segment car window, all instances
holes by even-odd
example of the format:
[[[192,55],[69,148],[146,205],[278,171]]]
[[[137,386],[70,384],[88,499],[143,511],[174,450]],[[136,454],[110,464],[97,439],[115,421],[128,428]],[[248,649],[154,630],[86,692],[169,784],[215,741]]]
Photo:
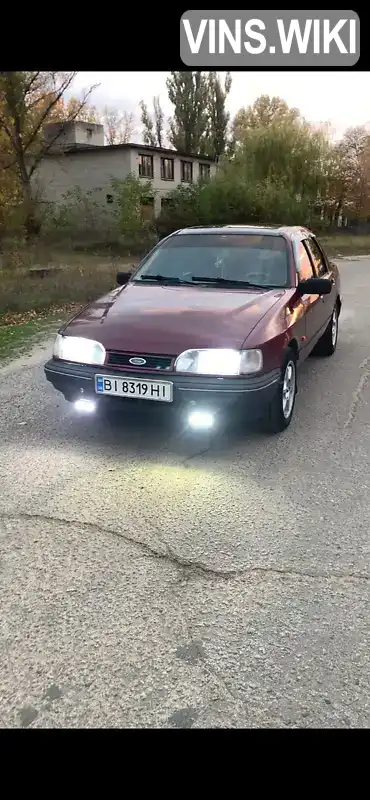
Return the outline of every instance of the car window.
[[[305,242],[307,248],[309,251],[313,261],[315,271],[318,276],[322,276],[326,274],[327,270],[326,264],[320,249],[316,241],[311,237]]]
[[[297,270],[300,280],[305,280],[313,277],[314,276],[312,264],[307,250],[304,242],[300,241],[297,245]]]
[[[148,276],[160,275],[164,277],[190,280],[194,277],[202,277],[212,279],[221,278],[233,281],[245,281],[264,286],[284,287],[288,285],[289,271],[288,245],[284,237],[278,235],[232,234],[193,234],[179,234],[164,241],[147,257],[133,279],[140,280]]]

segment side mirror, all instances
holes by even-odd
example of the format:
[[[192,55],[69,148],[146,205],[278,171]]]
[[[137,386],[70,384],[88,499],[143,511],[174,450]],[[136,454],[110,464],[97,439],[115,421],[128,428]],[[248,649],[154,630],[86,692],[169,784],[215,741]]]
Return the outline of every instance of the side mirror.
[[[118,272],[116,278],[117,284],[121,286],[122,286],[126,285],[129,280],[131,276],[131,273],[122,272]]]
[[[300,295],[310,294],[315,295],[326,295],[331,293],[332,287],[332,283],[329,279],[325,278],[311,278],[309,279],[300,281],[298,284],[297,290]]]

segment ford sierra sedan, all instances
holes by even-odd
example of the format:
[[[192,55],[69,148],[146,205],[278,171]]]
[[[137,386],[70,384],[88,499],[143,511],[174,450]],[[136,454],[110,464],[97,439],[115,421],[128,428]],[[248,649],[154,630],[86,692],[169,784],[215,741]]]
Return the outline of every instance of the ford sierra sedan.
[[[190,427],[208,429],[216,427],[221,416],[241,414],[244,419],[263,418],[272,433],[283,432],[293,419],[298,384],[297,369],[311,352],[328,358],[336,350],[342,302],[338,267],[330,261],[313,232],[301,227],[224,225],[215,227],[195,227],[179,230],[159,242],[132,273],[117,273],[118,287],[82,310],[58,331],[51,360],[45,364],[46,379],[79,411],[103,414],[124,413],[128,403],[148,408],[148,402],[181,413]]]

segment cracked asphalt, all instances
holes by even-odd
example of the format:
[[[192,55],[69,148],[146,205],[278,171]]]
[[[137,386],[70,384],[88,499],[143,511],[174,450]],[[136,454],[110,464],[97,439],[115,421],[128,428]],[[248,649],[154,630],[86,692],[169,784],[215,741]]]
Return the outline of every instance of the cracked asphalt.
[[[50,343],[0,370],[0,725],[7,728],[128,727],[190,728],[221,727],[370,727],[370,259],[340,261],[344,300],[337,353],[329,360],[310,358],[300,372],[295,418],[287,433],[272,438],[255,431],[227,432],[208,441],[183,438],[176,426],[168,427],[163,414],[147,411],[141,422],[133,410],[117,429],[75,417],[72,410],[44,379],[43,364],[50,352]]]

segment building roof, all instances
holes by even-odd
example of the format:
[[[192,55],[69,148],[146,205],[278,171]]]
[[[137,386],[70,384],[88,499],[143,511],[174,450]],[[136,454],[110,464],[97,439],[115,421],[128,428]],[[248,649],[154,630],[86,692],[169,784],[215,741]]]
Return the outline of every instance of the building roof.
[[[79,155],[85,152],[91,153],[92,150],[103,152],[130,149],[134,149],[144,153],[159,153],[174,157],[177,156],[181,158],[191,158],[207,162],[208,163],[215,163],[215,159],[208,156],[197,154],[187,153],[168,148],[163,148],[135,143],[125,143],[125,144],[103,145],[73,145],[65,147],[62,152],[69,155],[77,154]],[[50,151],[44,155],[56,157],[55,151]]]

